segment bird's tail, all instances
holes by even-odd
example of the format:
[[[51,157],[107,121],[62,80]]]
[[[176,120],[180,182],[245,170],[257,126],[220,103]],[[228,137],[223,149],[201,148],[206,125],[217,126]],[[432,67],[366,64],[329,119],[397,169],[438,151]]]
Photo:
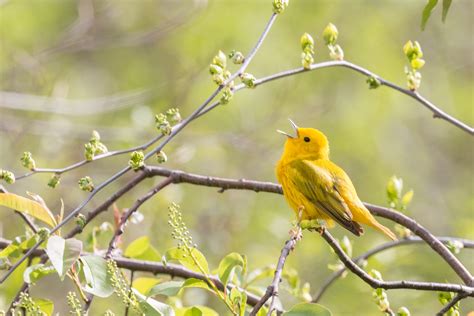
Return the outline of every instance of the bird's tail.
[[[371,222],[370,225],[371,226],[378,230],[387,236],[391,239],[395,241],[398,240],[396,236],[390,229],[374,220],[374,221]]]

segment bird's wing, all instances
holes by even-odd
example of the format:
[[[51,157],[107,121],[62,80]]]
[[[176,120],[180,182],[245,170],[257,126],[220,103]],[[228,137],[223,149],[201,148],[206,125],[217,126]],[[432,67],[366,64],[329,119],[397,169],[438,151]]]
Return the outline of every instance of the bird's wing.
[[[341,195],[341,187],[339,183],[344,181],[344,177],[339,177],[328,170],[325,166],[309,160],[297,160],[291,163],[291,167],[292,173],[291,178],[296,188],[310,201],[320,210],[324,212],[342,226],[358,236],[363,232],[362,227],[352,220],[352,214],[348,206]]]

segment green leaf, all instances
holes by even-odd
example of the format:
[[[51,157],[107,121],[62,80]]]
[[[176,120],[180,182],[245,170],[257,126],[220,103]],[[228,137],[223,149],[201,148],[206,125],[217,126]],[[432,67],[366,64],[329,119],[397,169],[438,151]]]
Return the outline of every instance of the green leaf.
[[[43,313],[45,313],[45,315],[50,316],[53,314],[54,308],[54,304],[51,300],[36,298],[38,299],[33,299],[33,300]]]
[[[139,301],[139,307],[143,310],[145,315],[150,316],[175,316],[174,310],[170,306],[166,304],[153,299],[154,298],[147,297],[138,292],[136,289],[132,288],[133,292]]]
[[[199,279],[191,278],[190,278],[185,280],[182,286],[182,288],[200,288],[205,289],[209,291],[213,292],[213,291],[205,281]]]
[[[283,312],[283,316],[330,316],[332,315],[330,311],[325,307],[319,304],[311,303],[301,303],[294,305],[290,310],[284,313]]]
[[[148,296],[162,295],[169,296],[174,296],[178,294],[178,293],[181,289],[184,283],[184,281],[168,281],[156,285],[149,291]]]
[[[99,256],[95,255],[87,255],[80,257],[80,260],[83,264],[83,270],[86,283],[83,289],[87,292],[94,295],[101,297],[109,297],[115,291],[110,281],[110,275],[107,269],[107,263],[105,259]]]
[[[273,266],[267,266],[263,268],[256,269],[250,272],[247,279],[247,284],[251,284],[257,281],[267,278],[271,277],[274,275],[275,267]]]
[[[30,266],[26,268],[23,274],[23,278],[24,282],[31,284],[33,284],[40,279],[49,274],[54,273],[55,269],[51,266],[46,266],[43,264],[36,264]]]
[[[424,30],[427,22],[430,17],[431,14],[433,9],[434,9],[438,2],[438,0],[429,0],[424,9],[423,10],[422,14],[421,29]]]
[[[226,286],[228,282],[232,279],[235,269],[239,267],[242,271],[245,265],[243,257],[239,254],[234,252],[229,254],[222,259],[219,264],[218,271],[218,276],[222,283]]]
[[[415,191],[411,190],[407,192],[403,195],[402,200],[403,207],[404,206],[406,207],[412,200],[414,193],[414,192]]]
[[[56,221],[54,217],[50,211],[47,207],[33,200],[11,193],[0,193],[0,205],[7,207],[11,209],[31,216],[35,218],[44,222],[52,227],[56,226]]]
[[[232,302],[233,306],[237,306],[239,311],[240,316],[244,316],[245,312],[245,308],[247,300],[247,296],[245,292],[241,292],[237,287],[233,287],[231,290],[230,295],[230,301]]]
[[[160,253],[151,245],[148,236],[144,236],[135,240],[129,244],[124,253],[126,257],[144,260],[155,261],[160,261],[161,257]]]
[[[133,280],[132,287],[134,288],[142,294],[147,295],[150,290],[158,283],[160,282],[160,279],[156,278],[142,277],[141,278],[137,278]]]
[[[203,273],[209,274],[209,270],[207,261],[205,257],[199,250],[195,248],[191,248],[191,255],[186,249],[182,248],[175,247],[168,250],[165,254],[164,259],[167,261],[173,260],[177,261],[184,266],[193,271]]]
[[[449,10],[452,2],[452,0],[443,0],[442,7],[442,22],[444,23],[445,21]]]
[[[176,316],[186,316],[193,315],[212,316],[216,316],[220,315],[217,312],[210,308],[205,306],[192,306],[194,307],[182,308],[177,308],[176,311]]]
[[[82,249],[82,242],[79,240],[71,238],[69,239],[65,239],[59,236],[51,236],[48,240],[46,250],[47,254],[60,277],[63,281],[67,272],[80,256]]]

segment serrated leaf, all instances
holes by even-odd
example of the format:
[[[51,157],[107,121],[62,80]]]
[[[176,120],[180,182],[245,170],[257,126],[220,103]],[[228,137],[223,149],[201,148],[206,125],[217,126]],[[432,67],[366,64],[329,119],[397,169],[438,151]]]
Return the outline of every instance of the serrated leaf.
[[[446,19],[448,12],[452,3],[452,0],[443,0],[442,7],[442,22],[444,23]]]
[[[144,236],[135,240],[129,244],[124,253],[125,256],[131,258],[144,260],[155,261],[161,261],[161,255],[151,244],[148,236]]]
[[[134,288],[142,294],[147,295],[150,290],[158,283],[162,280],[158,278],[140,277],[142,278],[137,278],[133,280],[132,287]]]
[[[168,281],[156,285],[149,291],[148,296],[162,295],[169,296],[174,296],[178,294],[178,293],[181,289],[184,283],[184,281]]]
[[[319,304],[311,303],[299,303],[294,306],[288,311],[284,313],[283,312],[283,316],[330,316],[332,315],[330,311],[325,307]]]
[[[46,252],[58,274],[63,281],[67,272],[71,267],[75,263],[79,257],[82,251],[82,242],[79,240],[71,238],[69,239],[65,239],[59,236],[54,235],[49,238],[47,243]]]
[[[48,208],[33,200],[11,193],[0,193],[0,205],[4,206],[16,211],[26,214],[44,222],[52,227],[57,225],[56,221],[54,217]]]
[[[243,270],[245,263],[243,257],[239,254],[234,252],[229,254],[222,259],[219,264],[218,271],[218,276],[222,283],[226,286],[228,282],[232,279],[235,269],[241,267],[239,268]]]
[[[171,306],[153,299],[154,298],[144,296],[132,287],[132,291],[135,295],[139,301],[139,307],[143,310],[145,315],[150,316],[175,316],[174,311]]]
[[[94,295],[101,297],[108,297],[115,291],[110,281],[110,276],[107,270],[107,263],[105,259],[99,256],[93,255],[87,255],[85,256],[81,256],[80,259],[83,264],[83,271],[86,283],[83,289],[87,292]]]
[[[46,266],[43,264],[36,264],[30,266],[26,268],[23,274],[23,281],[29,284],[33,284],[40,279],[47,275],[55,272],[55,271],[54,267],[50,266]]]
[[[438,2],[438,0],[429,0],[424,9],[423,10],[422,14],[421,29],[424,30],[427,22],[430,17],[433,10],[437,4]]]
[[[184,266],[191,270],[197,272],[209,274],[209,269],[207,261],[205,257],[199,250],[195,248],[191,248],[191,254],[187,253],[189,252],[183,248],[174,247],[170,249],[165,253],[164,258],[167,261],[173,260],[177,261]]]

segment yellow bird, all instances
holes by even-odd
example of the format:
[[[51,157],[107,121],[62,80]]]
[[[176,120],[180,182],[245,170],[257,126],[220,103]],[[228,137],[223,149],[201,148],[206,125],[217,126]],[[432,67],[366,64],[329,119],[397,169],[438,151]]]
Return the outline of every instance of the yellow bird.
[[[397,239],[392,231],[378,222],[361,202],[350,179],[344,170],[329,160],[329,146],[327,138],[322,132],[312,128],[299,128],[294,122],[290,120],[296,134],[293,136],[279,130],[277,131],[287,136],[283,153],[276,167],[276,173],[278,180],[282,186],[284,195],[289,205],[293,208],[300,220],[324,220],[330,228],[334,225],[335,221],[358,237],[363,233],[363,229],[360,224],[368,225],[380,231],[393,240]]]

